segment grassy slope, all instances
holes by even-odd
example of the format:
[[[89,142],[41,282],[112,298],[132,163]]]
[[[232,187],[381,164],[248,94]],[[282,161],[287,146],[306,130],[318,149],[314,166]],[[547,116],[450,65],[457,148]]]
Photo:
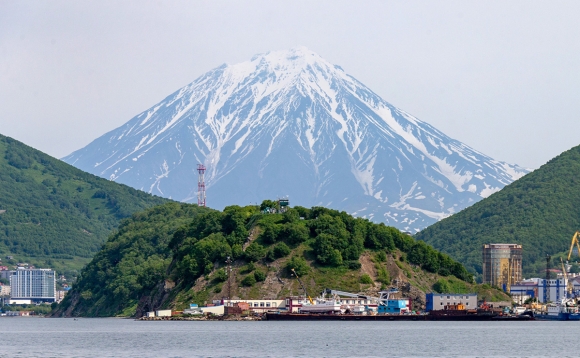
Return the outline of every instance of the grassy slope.
[[[470,270],[481,272],[481,248],[483,243],[515,243],[522,244],[524,253],[523,262],[525,276],[538,275],[540,269],[544,267],[544,258],[546,254],[556,254],[567,250],[572,236],[580,227],[580,146],[561,154],[533,172],[507,186],[502,190],[466,209],[427,228],[416,235],[417,239],[423,240],[463,263]]]
[[[0,136],[0,210],[6,210],[0,216],[0,254],[5,265],[26,262],[45,267],[53,267],[61,272],[81,269],[99,249],[111,231],[116,228],[120,220],[129,216],[134,212],[166,202],[167,200],[86,173],[8,137]],[[13,260],[6,260],[7,255],[15,256]]]

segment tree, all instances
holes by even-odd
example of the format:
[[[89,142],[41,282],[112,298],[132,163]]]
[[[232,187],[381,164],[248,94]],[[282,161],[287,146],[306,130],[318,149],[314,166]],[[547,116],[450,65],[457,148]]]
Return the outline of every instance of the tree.
[[[263,243],[268,244],[272,244],[280,240],[280,233],[282,229],[282,226],[278,224],[268,223],[264,224],[263,225],[263,230],[259,238]]]
[[[309,233],[307,228],[303,225],[299,223],[288,223],[283,226],[279,236],[291,246],[296,246],[305,241],[309,239]]]
[[[283,214],[283,219],[284,223],[291,223],[296,222],[300,220],[300,215],[298,211],[292,208],[288,208]]]
[[[335,247],[334,249],[333,243],[335,240],[334,236],[322,233],[317,236],[313,245],[314,253],[316,256],[316,260],[323,265],[330,265],[333,258]]]
[[[297,256],[293,256],[287,263],[286,265],[286,269],[291,273],[293,269],[299,276],[303,276],[309,273],[310,269],[310,268],[307,262],[302,258]]]
[[[261,203],[260,207],[260,211],[265,212],[263,211],[268,211],[272,209],[277,209],[277,202],[275,201],[269,200],[265,200]]]
[[[266,251],[263,246],[255,242],[253,242],[246,248],[245,253],[245,255],[244,255],[247,260],[253,262],[259,261],[261,259],[265,257]]]
[[[240,206],[235,205],[233,206],[229,206],[224,209],[224,215],[222,219],[222,229],[224,234],[227,238],[230,245],[238,244],[243,243],[248,236],[248,231],[245,226],[246,217],[246,213]]]

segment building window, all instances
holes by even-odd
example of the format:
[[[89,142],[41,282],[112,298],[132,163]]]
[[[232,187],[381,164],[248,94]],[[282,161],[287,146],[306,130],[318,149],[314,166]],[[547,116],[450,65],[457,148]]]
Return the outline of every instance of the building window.
[[[264,302],[260,302],[260,307],[264,307]]]
[[[266,305],[266,307],[270,307],[271,306],[270,302],[267,302]]]

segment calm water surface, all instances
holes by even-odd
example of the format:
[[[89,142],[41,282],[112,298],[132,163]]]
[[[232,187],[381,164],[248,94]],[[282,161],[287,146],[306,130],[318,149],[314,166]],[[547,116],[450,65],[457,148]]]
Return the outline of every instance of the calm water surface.
[[[580,322],[204,322],[182,321],[136,321],[125,319],[77,319],[8,318],[4,317],[0,319],[3,334],[0,343],[0,357],[580,357],[578,338],[580,332]]]

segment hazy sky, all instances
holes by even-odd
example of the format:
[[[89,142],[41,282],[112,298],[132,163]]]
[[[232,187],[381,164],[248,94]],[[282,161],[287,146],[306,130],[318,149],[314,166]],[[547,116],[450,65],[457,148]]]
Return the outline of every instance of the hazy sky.
[[[254,54],[304,45],[364,83],[386,100],[453,137],[496,159],[536,168],[563,151],[580,144],[580,19],[580,1],[384,1],[102,1],[44,1],[0,0],[0,132],[59,158],[84,146],[99,136],[119,126],[207,71],[224,63],[232,64],[250,59]]]

